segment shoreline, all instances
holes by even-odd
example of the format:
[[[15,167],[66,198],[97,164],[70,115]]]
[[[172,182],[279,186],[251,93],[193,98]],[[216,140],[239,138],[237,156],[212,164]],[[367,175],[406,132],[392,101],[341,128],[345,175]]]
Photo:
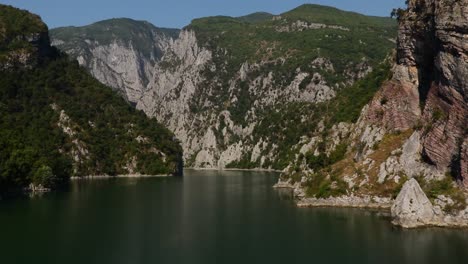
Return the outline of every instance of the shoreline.
[[[269,169],[256,168],[250,169],[232,168],[203,168],[191,167],[187,167],[183,169],[185,170],[189,170],[206,171],[241,171],[260,172],[271,172],[280,173],[283,171],[279,170]]]
[[[72,181],[81,180],[103,179],[107,179],[122,178],[158,178],[173,177],[173,175],[169,174],[163,175],[165,174],[157,175],[145,175],[133,174],[130,174],[126,175],[118,175],[114,176],[106,175],[101,175],[81,176],[83,177],[76,176],[70,177],[71,182]]]
[[[380,196],[381,201],[376,201],[371,198],[367,197],[356,197],[347,196],[343,197],[332,197],[324,199],[310,198],[305,198],[297,201],[295,205],[299,208],[330,208],[334,207],[339,208],[353,208],[366,209],[379,210],[387,212],[391,212],[390,211],[392,204],[388,198],[381,198]]]
[[[390,214],[390,223],[395,226],[405,229],[438,228],[467,229],[468,227],[468,218],[458,215],[444,214],[440,209],[436,216],[429,220],[423,221],[416,219],[410,223],[398,221],[395,217],[391,215],[392,207],[395,201],[395,199],[385,197],[363,196],[347,196],[323,198],[313,198],[297,197],[295,194],[295,187],[286,183],[279,183],[272,187],[276,189],[290,190],[295,197],[294,200],[296,207],[301,208],[351,208],[367,210],[375,210]]]
[[[351,208],[372,209],[376,209],[389,212],[395,200],[387,197],[382,197],[366,195],[362,196],[347,195],[336,197],[320,198],[306,197],[302,189],[298,186],[292,185],[288,182],[279,182],[272,187],[276,189],[290,190],[293,194],[295,198],[295,203],[298,208],[336,207],[341,208]]]
[[[158,178],[171,177],[175,177],[174,175],[170,174],[149,175],[133,174],[126,174],[122,175],[118,175],[114,176],[106,175],[97,175],[79,176],[75,176],[69,178],[73,181],[80,180],[103,179],[124,178]],[[183,169],[185,170],[206,171],[239,171],[262,172],[270,172],[281,173],[282,171],[270,169],[259,169],[261,168],[253,169],[248,169],[226,168],[222,169],[214,168],[204,168],[188,167]]]

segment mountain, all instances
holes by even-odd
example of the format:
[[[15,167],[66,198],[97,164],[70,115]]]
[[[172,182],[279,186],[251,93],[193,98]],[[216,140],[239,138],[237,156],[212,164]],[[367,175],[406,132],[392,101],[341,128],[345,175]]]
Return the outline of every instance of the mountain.
[[[272,16],[264,13],[258,13],[238,18],[221,16],[196,19],[179,33],[178,37],[170,39],[151,70],[152,78],[144,88],[138,89],[127,83],[123,87],[103,78],[97,78],[109,85],[121,90],[136,107],[168,127],[180,140],[184,150],[184,159],[187,166],[214,168],[259,168],[284,169],[311,139],[313,128],[325,125],[323,118],[350,121],[357,120],[360,110],[372,97],[381,83],[387,78],[389,66],[382,63],[394,46],[397,30],[395,19],[366,16],[333,8],[315,5],[304,5],[284,14]],[[87,44],[100,52],[91,57],[87,56],[83,49],[79,54],[75,52],[76,41],[53,34],[52,38],[59,48],[75,57],[95,76],[102,75],[101,68],[92,66],[96,60],[101,60],[106,65],[110,65],[115,57],[125,58],[117,63],[123,65],[145,64],[123,49],[116,46]],[[339,107],[339,114],[335,115],[327,110]],[[111,43],[122,43],[117,33]],[[112,69],[108,69],[105,76],[113,76]],[[133,80],[137,74],[132,74],[127,80]],[[82,39],[93,39],[92,34]],[[366,80],[356,82],[367,76]]]
[[[266,12],[257,12],[245,16],[237,17],[238,20],[245,22],[251,23],[255,23],[264,22],[273,18],[274,15]]]
[[[38,16],[10,6],[0,5],[0,196],[27,188],[37,190],[56,188],[66,183],[71,176],[134,174],[176,174],[180,171],[182,150],[172,133],[154,120],[147,118],[143,112],[136,110],[114,91],[96,80],[76,62],[50,45],[47,27]]]
[[[80,65],[84,66],[89,69],[93,76],[100,81],[116,89],[130,102],[137,102],[141,96],[141,92],[145,90],[149,83],[153,78],[153,69],[156,62],[160,60],[164,51],[171,42],[173,38],[177,37],[180,30],[176,29],[158,28],[145,21],[137,21],[123,18],[101,21],[85,27],[64,27],[51,30],[52,45],[64,50],[79,61]]]
[[[316,138],[325,133],[333,144],[327,144],[324,148],[320,139],[312,139],[308,146],[284,172],[277,186],[294,188],[300,206],[324,206],[335,205],[355,207],[382,207],[391,208],[394,223],[403,227],[434,226],[468,226],[467,192],[468,188],[468,89],[467,83],[468,74],[468,31],[467,6],[461,1],[409,0],[408,9],[399,11],[399,25],[397,51],[389,80],[385,81],[373,98],[363,109],[356,123],[335,123],[333,129],[319,128],[315,130]],[[346,137],[335,137],[345,132]]]

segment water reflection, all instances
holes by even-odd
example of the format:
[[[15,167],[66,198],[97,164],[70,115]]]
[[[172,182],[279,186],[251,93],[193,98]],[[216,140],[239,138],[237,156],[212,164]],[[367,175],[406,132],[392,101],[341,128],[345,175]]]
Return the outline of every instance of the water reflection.
[[[468,232],[464,230],[436,229],[424,229],[408,231],[393,227],[388,220],[388,216],[377,211],[333,208],[295,208],[291,192],[287,190],[275,190],[271,187],[277,179],[278,174],[242,172],[187,171],[184,178],[111,179],[74,182],[68,192],[46,195],[41,198],[10,201],[0,203],[0,224],[3,228],[0,249],[3,263],[62,263],[64,258],[70,263],[296,263],[468,263]]]

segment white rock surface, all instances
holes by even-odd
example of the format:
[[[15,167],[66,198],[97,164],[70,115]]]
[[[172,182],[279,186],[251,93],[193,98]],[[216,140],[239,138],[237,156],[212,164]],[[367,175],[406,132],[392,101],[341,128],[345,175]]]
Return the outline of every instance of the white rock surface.
[[[433,221],[435,216],[434,209],[430,201],[425,194],[416,180],[412,178],[405,183],[400,193],[392,206],[391,211],[393,219],[393,223],[406,228],[412,228],[429,224]]]

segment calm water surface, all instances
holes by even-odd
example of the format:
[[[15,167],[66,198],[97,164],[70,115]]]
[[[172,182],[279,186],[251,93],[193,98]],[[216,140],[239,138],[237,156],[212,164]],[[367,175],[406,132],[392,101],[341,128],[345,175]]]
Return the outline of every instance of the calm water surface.
[[[149,263],[237,263],[392,263],[468,263],[468,232],[463,230],[429,229],[406,231],[392,227],[384,216],[369,211],[346,209],[302,209],[296,208],[288,193],[279,192],[271,188],[277,178],[277,174],[269,173],[246,172],[187,171],[184,178],[117,179],[74,182],[68,192],[47,195],[37,198],[0,202],[0,263],[110,263],[114,264]]]

